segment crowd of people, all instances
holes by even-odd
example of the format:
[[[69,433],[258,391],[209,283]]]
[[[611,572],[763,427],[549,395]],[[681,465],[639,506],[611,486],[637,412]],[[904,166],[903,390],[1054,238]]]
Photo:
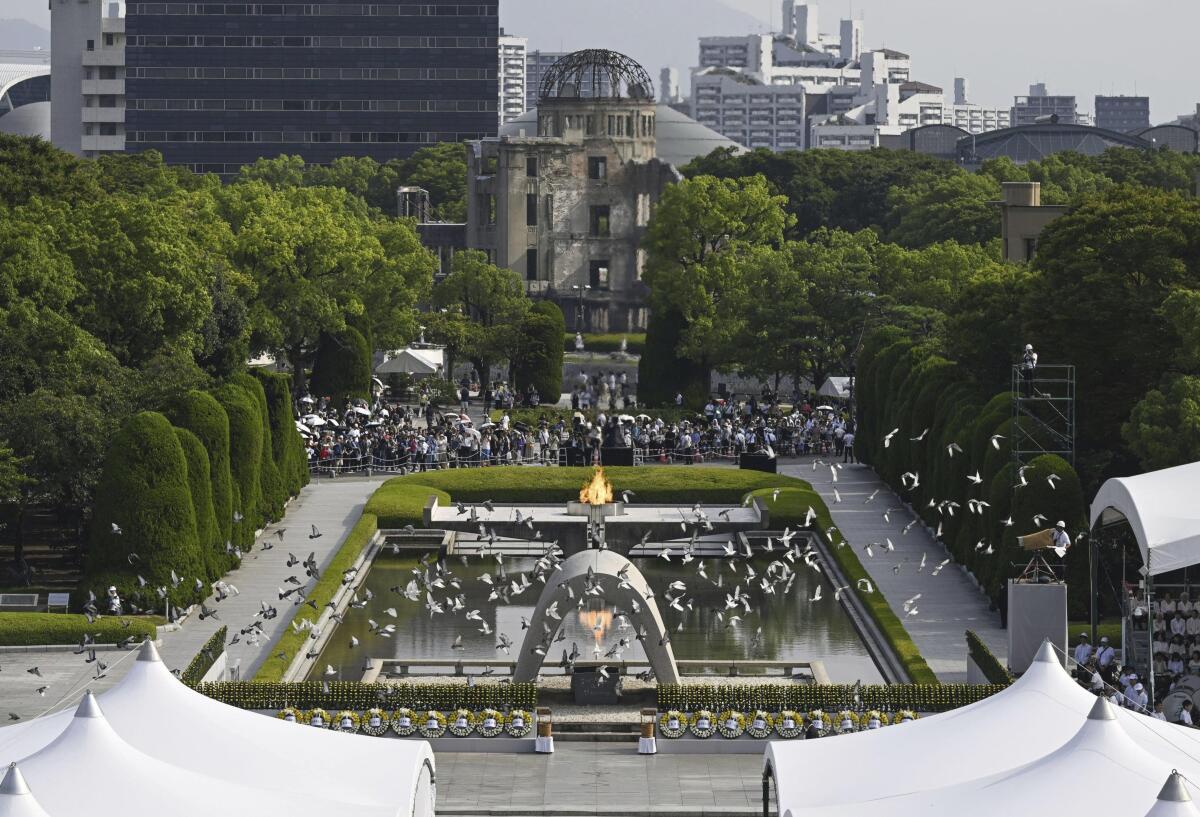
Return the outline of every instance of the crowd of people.
[[[405,401],[380,394],[371,405],[364,400],[336,407],[329,398],[302,397],[298,427],[305,438],[310,468],[317,473],[333,475],[370,469],[402,473],[442,468],[532,464],[557,465],[603,464],[605,449],[631,449],[633,462],[696,464],[717,459],[733,460],[744,454],[797,456],[811,454],[853,462],[854,427],[845,410],[801,396],[794,404],[785,404],[767,390],[741,399],[713,396],[701,410],[625,414],[621,380],[613,373],[593,375],[575,389],[576,398],[595,390],[605,398],[600,409],[592,409],[590,400],[573,401],[573,411],[547,409],[516,422],[510,414],[518,402],[537,410],[536,392],[522,401],[502,382],[473,391],[462,385],[456,410],[437,407],[435,395],[421,386]],[[483,408],[482,417],[471,417],[476,406]]]

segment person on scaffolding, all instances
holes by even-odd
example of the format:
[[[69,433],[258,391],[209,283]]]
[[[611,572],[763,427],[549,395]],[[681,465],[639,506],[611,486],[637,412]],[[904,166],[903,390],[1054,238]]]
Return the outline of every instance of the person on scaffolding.
[[[1032,397],[1035,395],[1034,382],[1038,360],[1038,355],[1034,350],[1032,344],[1026,344],[1024,350],[1022,361],[1020,365],[1020,373],[1023,397]]]

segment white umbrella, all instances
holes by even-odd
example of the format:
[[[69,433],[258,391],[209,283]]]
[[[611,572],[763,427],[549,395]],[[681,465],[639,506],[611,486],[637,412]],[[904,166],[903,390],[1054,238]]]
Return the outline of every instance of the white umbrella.
[[[815,411],[829,411],[831,412],[835,410],[832,406],[826,405],[823,405],[816,407]]]
[[[368,407],[356,405],[351,409],[355,413],[364,416],[370,416],[371,413]]]
[[[300,403],[312,404],[316,401],[310,396],[306,395],[300,398]]]
[[[389,417],[390,415],[389,411],[386,409],[380,409],[377,413],[381,416],[385,417]]]
[[[490,428],[495,427],[495,423],[494,423],[489,420],[480,425],[480,429],[486,428]]]
[[[638,415],[637,415],[636,419],[640,421],[643,420],[649,420],[653,419],[648,415],[644,414],[640,414]]]
[[[328,421],[320,416],[313,414],[311,414],[304,417],[302,422],[306,425],[312,427],[318,427],[326,425]]]
[[[635,419],[632,415],[622,414],[617,418],[619,422],[626,423],[626,422],[631,423],[635,422]]]

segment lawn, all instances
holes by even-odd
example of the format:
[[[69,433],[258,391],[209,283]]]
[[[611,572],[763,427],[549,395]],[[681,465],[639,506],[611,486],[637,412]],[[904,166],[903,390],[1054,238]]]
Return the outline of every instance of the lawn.
[[[1108,637],[1110,645],[1115,649],[1121,649],[1122,643],[1121,620],[1102,620],[1097,624],[1096,644],[1101,637]],[[1090,638],[1091,631],[1089,621],[1069,621],[1068,626],[1068,652],[1072,651],[1078,640],[1079,633],[1084,632],[1088,633]]]
[[[160,616],[131,616],[127,617],[105,616],[89,624],[85,615],[29,612],[0,612],[0,646],[26,646],[79,644],[85,634],[91,634],[97,644],[114,644],[124,639],[132,637],[139,641],[156,634],[156,627],[166,621]]]

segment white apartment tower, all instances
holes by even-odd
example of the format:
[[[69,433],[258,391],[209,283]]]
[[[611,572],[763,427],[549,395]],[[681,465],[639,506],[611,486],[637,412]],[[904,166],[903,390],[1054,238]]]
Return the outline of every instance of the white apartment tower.
[[[679,103],[682,99],[680,91],[680,78],[679,69],[672,67],[663,67],[660,72],[659,101],[669,105]]]
[[[75,155],[91,158],[103,153],[124,151],[125,145],[125,3],[121,0],[50,0],[52,30],[51,41],[51,139],[56,146]]]
[[[499,62],[499,92],[498,113],[500,125],[505,124],[522,115],[526,110],[527,48],[527,38],[506,35],[502,33],[498,40]]]

